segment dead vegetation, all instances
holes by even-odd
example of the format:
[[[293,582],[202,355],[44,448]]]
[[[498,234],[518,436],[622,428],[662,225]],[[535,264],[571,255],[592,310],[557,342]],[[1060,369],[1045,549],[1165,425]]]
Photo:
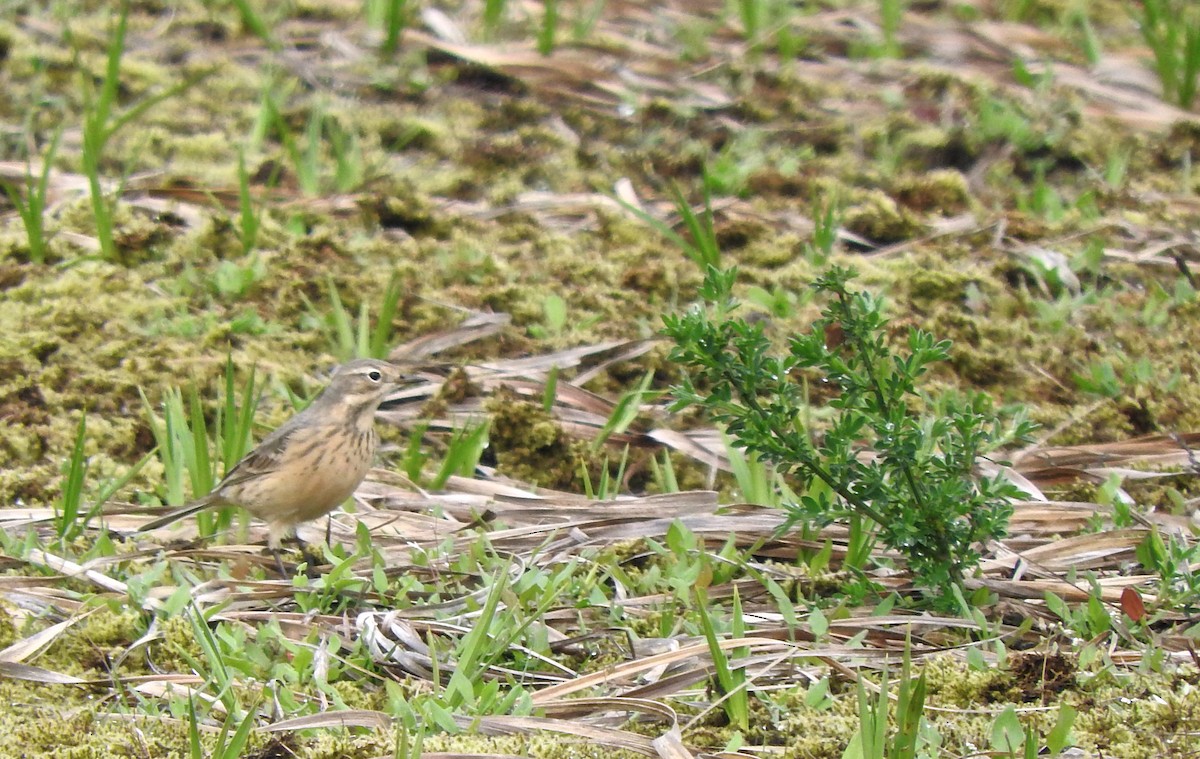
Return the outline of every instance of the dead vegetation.
[[[1194,472],[1200,424],[1196,368],[1194,114],[1164,103],[1122,3],[1097,3],[1091,18],[1105,50],[1090,64],[1066,25],[1013,17],[1005,2],[911,3],[896,34],[901,57],[864,53],[883,33],[874,3],[821,3],[777,17],[755,37],[725,3],[606,2],[585,36],[542,55],[531,33],[545,5],[509,2],[503,25],[483,35],[484,2],[416,8],[397,56],[379,58],[380,31],[362,22],[360,3],[291,4],[259,39],[230,6],[134,4],[124,97],[128,102],[201,70],[212,73],[123,132],[101,179],[117,202],[119,261],[100,261],[78,131],[68,127],[47,179],[48,263],[33,263],[14,214],[0,239],[0,339],[1,479],[0,678],[4,685],[0,751],[50,757],[65,748],[134,756],[184,755],[190,723],[213,753],[222,723],[252,722],[250,757],[416,755],[419,733],[427,756],[840,756],[856,728],[855,687],[875,692],[907,655],[929,680],[924,716],[942,741],[926,755],[964,756],[996,744],[994,726],[1010,708],[1041,738],[1070,704],[1079,747],[1092,756],[1189,756],[1196,731]],[[656,391],[678,378],[655,334],[660,313],[689,304],[699,273],[643,221],[683,228],[672,188],[694,200],[715,181],[714,231],[750,284],[777,298],[762,317],[784,335],[812,316],[802,286],[819,267],[803,246],[818,231],[820,198],[837,197],[836,252],[894,298],[897,328],[922,324],[957,344],[942,385],[984,387],[1002,401],[1029,404],[1044,425],[1038,443],[994,467],[1025,490],[1006,539],[987,546],[957,614],[931,611],[895,556],[875,547],[858,571],[843,566],[856,547],[849,526],[781,532],[782,511],[745,500],[718,429],[668,410],[666,397],[637,397],[635,419],[615,427],[624,394],[647,375]],[[152,463],[68,541],[58,540],[61,465],[70,449],[74,409],[92,409],[94,473],[116,477],[152,448],[135,392],[166,377],[211,379],[227,352],[278,377],[268,412],[278,418],[298,376],[336,353],[316,327],[332,286],[353,294],[345,312],[365,315],[393,271],[406,282],[389,355],[427,377],[380,413],[390,451],[355,497],[354,509],[301,531],[314,546],[330,541],[317,578],[278,579],[256,523],[201,538],[193,524],[132,538],[164,493]],[[98,76],[109,17],[88,9],[75,60],[61,55],[62,24],[27,7],[4,26],[3,85],[32,104],[43,86],[66,103],[56,112],[5,106],[5,184],[37,177],[54,118],[78,115],[76,68]],[[502,449],[435,489],[399,472],[414,428],[434,464],[460,430],[501,416],[511,425]],[[298,139],[316,128],[324,153],[307,179]],[[258,243],[239,249],[247,203],[263,213]],[[114,750],[54,731],[46,713],[66,719]],[[258,130],[241,187],[234,146]],[[254,107],[278,96],[274,123],[254,126]],[[734,726],[728,704],[749,693],[749,723]],[[779,52],[785,29],[803,43],[790,57]],[[722,667],[743,673],[732,693],[721,686]],[[569,311],[558,319],[545,304],[557,292]],[[675,469],[679,493],[664,484],[664,461]],[[581,495],[608,480],[607,499]]]

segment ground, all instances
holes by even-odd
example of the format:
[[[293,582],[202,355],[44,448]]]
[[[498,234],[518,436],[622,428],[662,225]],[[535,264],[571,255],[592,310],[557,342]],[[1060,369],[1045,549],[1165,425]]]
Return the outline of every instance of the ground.
[[[196,756],[189,729],[209,753],[245,723],[252,756],[374,756],[438,751],[545,756],[612,756],[731,750],[839,758],[863,719],[857,688],[873,693],[886,667],[895,692],[906,649],[926,681],[920,756],[1003,750],[1009,714],[1044,747],[1071,713],[1074,745],[1103,756],[1186,756],[1199,720],[1193,646],[1192,436],[1200,426],[1200,304],[1194,280],[1200,116],[1158,77],[1140,3],[1051,1],[642,3],[148,2],[15,4],[0,25],[0,216],[0,614],[0,754],[28,756]],[[1043,497],[1017,503],[1009,539],[990,546],[959,607],[932,607],[882,550],[863,581],[845,561],[846,525],[781,534],[777,496],[756,498],[703,414],[667,408],[683,370],[660,335],[664,316],[694,309],[703,277],[690,220],[710,215],[721,266],[737,266],[744,311],[776,341],[807,329],[822,305],[808,286],[831,262],[857,269],[856,285],[884,297],[892,344],[916,327],[952,341],[949,359],[924,379],[927,393],[979,390],[1041,425],[1029,447],[1003,453]],[[240,452],[313,396],[334,364],[365,353],[401,360],[426,381],[379,414],[386,449],[348,514],[304,529],[322,571],[280,579],[256,525],[235,509],[147,535],[132,532],[157,507],[203,493]],[[714,667],[705,629],[726,640],[733,669],[751,678],[745,726]],[[810,414],[819,428],[830,411],[816,385]],[[1183,2],[1171,17],[1200,27]]]

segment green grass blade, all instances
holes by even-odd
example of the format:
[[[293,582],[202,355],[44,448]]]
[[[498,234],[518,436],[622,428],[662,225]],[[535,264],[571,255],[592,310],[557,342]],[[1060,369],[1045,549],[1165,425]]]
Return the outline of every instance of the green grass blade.
[[[194,697],[189,690],[188,697],[188,706],[187,710],[188,724],[188,738],[189,752],[191,759],[205,759],[205,754],[201,741],[199,731],[199,718],[195,708]]]
[[[707,596],[702,588],[697,587],[694,591],[697,612],[703,634],[707,643],[714,666],[717,685],[723,695],[730,696],[744,684],[744,672],[737,678],[729,666],[729,657],[722,648],[710,614]],[[748,712],[741,709],[736,701],[731,697],[722,702],[726,713],[734,727],[744,731],[748,729]]]
[[[393,273],[386,288],[381,302],[378,316],[370,337],[368,355],[373,358],[384,359],[388,354],[393,331],[393,324],[396,316],[403,291],[401,278],[398,274]]]
[[[489,635],[501,598],[509,587],[509,574],[511,559],[493,575],[491,585],[483,607],[474,622],[471,630],[459,645],[456,658],[457,664],[455,674],[461,674],[472,684],[481,682],[481,666],[484,662]],[[453,709],[465,705],[467,697],[463,690],[455,690],[449,694],[448,703]]]
[[[444,487],[450,476],[457,474],[469,477],[477,465],[487,442],[488,424],[484,422],[471,429],[464,429],[456,431],[450,442],[446,455],[436,475],[429,485],[434,490]]]
[[[248,742],[251,733],[255,725],[255,715],[253,709],[248,709],[229,742],[224,745],[220,753],[220,759],[239,759],[245,755],[244,750]],[[227,719],[235,719],[232,712]]]
[[[233,0],[233,4],[237,8],[243,29],[257,37],[272,50],[277,50],[280,46],[275,40],[267,24],[255,10],[248,0]]]
[[[190,467],[193,498],[208,493],[214,485],[213,466],[210,454],[207,424],[204,417],[204,410],[197,387],[193,383],[189,388],[188,397],[189,423],[192,438],[191,449],[193,453]]]
[[[346,361],[353,357],[355,342],[355,336],[354,321],[341,299],[336,285],[332,277],[327,277],[327,285],[329,292],[331,307],[328,320],[333,332],[334,348],[339,360]]]
[[[255,212],[250,186],[250,178],[246,168],[244,151],[239,148],[237,167],[239,194],[239,222],[243,252],[248,254],[253,251],[256,245],[261,222],[259,215]]]
[[[557,388],[559,373],[559,369],[557,365],[552,365],[547,373],[546,381],[544,387],[542,400],[543,410],[549,413],[553,409],[557,395]]]
[[[86,411],[81,416],[79,422],[57,511],[57,534],[60,539],[65,540],[73,539],[81,529],[78,520],[82,499],[83,487],[87,469],[87,460],[85,455],[86,433]]]
[[[615,405],[613,410],[593,442],[592,447],[593,452],[599,451],[611,435],[623,433],[637,418],[640,412],[640,408],[645,398],[651,394],[649,387],[655,377],[652,369],[646,373],[636,388],[623,394]]]
[[[385,28],[385,38],[380,50],[385,56],[390,57],[396,53],[401,35],[408,24],[408,11],[407,0],[386,0],[386,14],[384,22]]]

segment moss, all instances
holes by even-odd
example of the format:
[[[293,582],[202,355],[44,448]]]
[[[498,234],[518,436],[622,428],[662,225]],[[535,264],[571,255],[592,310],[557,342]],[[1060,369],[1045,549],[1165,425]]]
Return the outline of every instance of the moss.
[[[196,638],[192,621],[185,615],[175,615],[158,620],[162,639],[153,644],[152,656],[156,666],[160,671],[177,672],[187,672],[192,670],[192,662],[204,660],[205,654]]]
[[[894,200],[881,192],[873,191],[867,193],[857,202],[843,211],[843,225],[849,230],[879,244],[885,244],[907,239],[921,233],[923,226],[910,212],[898,206]]]
[[[0,602],[0,650],[6,648],[13,643],[20,637],[16,622],[10,610],[5,602]]]
[[[968,206],[971,196],[966,178],[960,172],[950,169],[940,169],[923,174],[904,178],[897,182],[894,192],[899,203],[918,212],[952,215],[963,212]]]
[[[578,478],[580,460],[590,461],[591,457],[586,446],[569,438],[558,423],[541,405],[519,399],[512,390],[502,389],[487,400],[484,407],[490,414],[489,441],[495,447],[498,471],[517,480],[552,489],[573,489]]]
[[[102,607],[62,634],[44,655],[55,662],[55,668],[65,673],[81,677],[91,677],[110,670],[113,662],[119,658],[127,647],[140,637],[145,628],[141,615],[133,609],[117,609]],[[126,660],[127,665],[136,666],[136,660]]]

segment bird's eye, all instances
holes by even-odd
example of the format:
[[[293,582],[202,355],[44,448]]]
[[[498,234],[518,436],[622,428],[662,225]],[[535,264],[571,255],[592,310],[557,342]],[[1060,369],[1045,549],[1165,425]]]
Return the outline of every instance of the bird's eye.
[[[382,378],[382,374],[377,370],[373,370],[367,373],[367,378],[374,382],[379,382]]]

